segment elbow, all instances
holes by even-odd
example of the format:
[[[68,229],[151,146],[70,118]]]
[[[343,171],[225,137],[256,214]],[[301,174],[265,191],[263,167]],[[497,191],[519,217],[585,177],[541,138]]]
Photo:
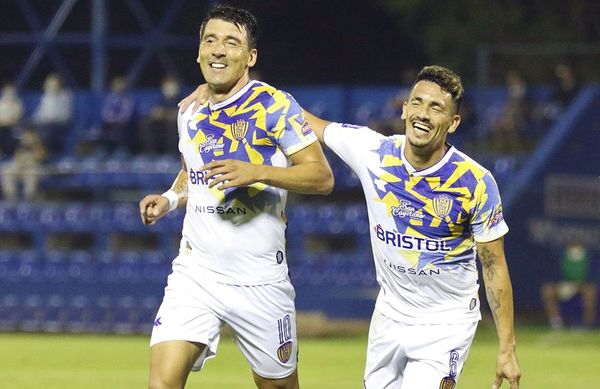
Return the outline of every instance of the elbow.
[[[334,186],[335,180],[333,174],[330,169],[328,171],[324,178],[320,189],[319,194],[324,195],[328,195],[332,193]]]

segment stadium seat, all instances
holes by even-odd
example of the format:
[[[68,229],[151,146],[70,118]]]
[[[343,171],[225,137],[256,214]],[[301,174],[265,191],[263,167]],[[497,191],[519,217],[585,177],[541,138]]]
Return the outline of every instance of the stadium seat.
[[[19,298],[16,294],[8,294],[0,297],[0,331],[13,331],[17,329],[20,323],[20,318],[22,311]]]

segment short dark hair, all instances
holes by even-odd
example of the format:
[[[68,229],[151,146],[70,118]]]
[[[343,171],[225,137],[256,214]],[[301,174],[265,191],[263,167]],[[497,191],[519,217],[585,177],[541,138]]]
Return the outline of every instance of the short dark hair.
[[[239,28],[246,30],[249,49],[255,49],[257,46],[258,32],[257,21],[254,15],[248,10],[227,5],[219,4],[209,10],[208,14],[203,20],[200,29],[200,38],[202,39],[205,27],[209,20],[216,19],[222,20],[234,24]]]
[[[417,78],[413,86],[420,81],[430,81],[435,83],[440,86],[443,91],[451,95],[457,111],[459,110],[464,92],[462,82],[459,76],[451,70],[441,66],[436,65],[424,66],[417,76]]]

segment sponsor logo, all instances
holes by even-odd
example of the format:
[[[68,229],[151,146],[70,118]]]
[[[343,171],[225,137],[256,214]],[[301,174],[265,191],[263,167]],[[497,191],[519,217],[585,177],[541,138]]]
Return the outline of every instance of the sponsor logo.
[[[276,254],[276,260],[278,264],[281,264],[283,262],[284,258],[284,253],[280,250],[278,250]]]
[[[456,382],[454,378],[447,376],[442,379],[440,383],[439,389],[454,389],[456,385]]]
[[[156,318],[153,324],[154,327],[158,327],[158,326],[162,325],[161,318],[162,317],[157,317],[159,318]]]
[[[407,216],[411,218],[421,219],[425,218],[422,210],[417,210],[412,206],[410,201],[401,200],[399,206],[391,206],[391,212],[393,216],[402,218]]]
[[[344,123],[342,123],[341,126],[345,128],[361,128],[361,126],[352,124]]]
[[[195,170],[190,168],[188,172],[189,179],[191,184],[196,185],[208,185],[208,180],[205,178],[206,174],[204,171]]]
[[[248,122],[242,119],[240,119],[236,121],[237,122],[231,124],[231,131],[233,136],[236,140],[240,141],[245,138],[247,132],[248,126]]]
[[[206,205],[208,206],[201,205],[197,205],[193,207],[194,212],[199,213],[213,214],[224,215],[246,215],[248,211],[245,207],[234,207],[220,206]]]
[[[419,270],[415,268],[398,265],[394,264],[390,262],[384,257],[383,261],[389,268],[399,273],[403,273],[405,274],[422,276],[425,275],[440,275],[440,269],[438,268],[426,270],[423,269]]]
[[[430,252],[447,252],[451,251],[451,247],[449,247],[447,241],[417,237],[400,233],[395,231],[385,230],[379,224],[373,228],[377,237],[377,238],[386,244],[399,248]]]
[[[312,129],[308,123],[309,122],[305,122],[301,128],[301,133],[304,135],[309,135],[312,131]]]
[[[217,141],[219,140],[215,138],[213,134],[208,134],[206,140],[198,146],[198,149],[200,153],[208,153],[212,151],[213,153],[216,151],[222,151],[224,147],[224,144]]]
[[[493,228],[498,225],[498,224],[504,220],[503,217],[502,208],[498,207],[494,212],[488,223],[488,228]]]
[[[434,211],[439,218],[445,218],[450,212],[452,208],[454,200],[450,196],[446,195],[438,195],[433,200],[433,207]]]

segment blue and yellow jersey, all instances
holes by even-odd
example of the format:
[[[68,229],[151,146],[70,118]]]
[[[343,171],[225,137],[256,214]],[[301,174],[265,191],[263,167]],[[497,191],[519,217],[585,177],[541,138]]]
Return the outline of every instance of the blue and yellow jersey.
[[[258,81],[251,81],[233,96],[217,104],[207,103],[194,112],[190,109],[180,114],[178,121],[179,135],[179,147],[188,168],[188,201],[183,231],[182,248],[198,255],[202,269],[211,271],[214,278],[220,281],[235,284],[256,284],[279,281],[287,277],[287,268],[285,260],[285,218],[284,211],[287,194],[285,190],[259,183],[246,187],[225,189],[209,188],[202,166],[212,160],[234,159],[251,163],[282,167],[289,166],[289,156],[315,142],[316,136],[305,122],[301,108],[291,95]]]
[[[325,143],[344,160],[358,175],[365,193],[370,221],[372,243],[378,280],[383,290],[376,305],[383,313],[399,321],[414,323],[440,323],[479,320],[479,309],[475,242],[487,242],[503,236],[508,230],[503,218],[498,188],[490,172],[453,147],[449,148],[442,160],[428,169],[416,171],[404,157],[404,136],[385,137],[365,127],[357,127],[332,123],[325,131]]]

